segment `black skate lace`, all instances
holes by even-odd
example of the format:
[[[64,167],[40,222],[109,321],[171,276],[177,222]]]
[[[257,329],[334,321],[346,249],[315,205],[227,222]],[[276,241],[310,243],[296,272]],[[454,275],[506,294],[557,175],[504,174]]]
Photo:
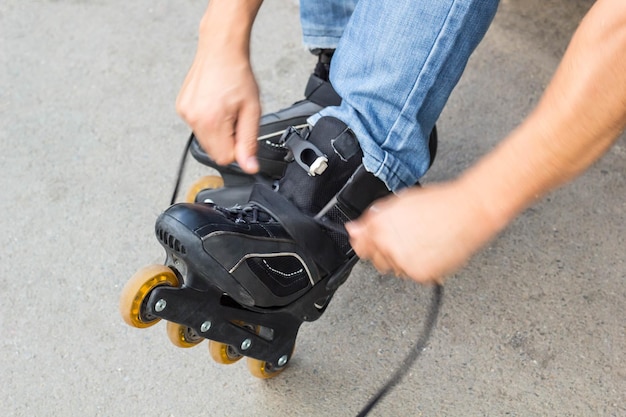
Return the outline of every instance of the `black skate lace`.
[[[176,201],[181,183],[187,158],[194,138],[193,131],[189,137],[185,146],[179,165],[176,178],[175,184],[170,203],[172,206]]]
[[[243,206],[238,205],[230,208],[226,208],[220,207],[212,203],[206,203],[214,205],[213,207],[226,215],[230,218],[240,222],[242,221],[252,223],[257,223],[261,221],[266,222],[274,221],[272,217],[258,207],[250,204]],[[194,137],[193,131],[187,141],[181,158],[179,163],[174,188],[170,202],[170,205],[173,205],[177,199],[187,160]]]
[[[260,212],[258,208],[254,206],[245,206],[238,212],[236,222],[256,223],[260,222],[259,221],[259,214]]]
[[[438,284],[433,288],[432,296],[427,317],[422,331],[418,337],[416,344],[407,355],[388,381],[378,391],[358,414],[357,417],[363,417],[367,415],[402,379],[407,374],[411,367],[424,350],[434,328],[436,324],[442,301],[444,289],[442,285]]]
[[[213,203],[204,203],[210,205],[214,209],[222,213],[228,218],[236,223],[243,223],[250,224],[275,222],[276,220],[272,218],[269,214],[257,206],[252,204],[248,204],[243,206],[237,205],[229,208],[221,207]]]

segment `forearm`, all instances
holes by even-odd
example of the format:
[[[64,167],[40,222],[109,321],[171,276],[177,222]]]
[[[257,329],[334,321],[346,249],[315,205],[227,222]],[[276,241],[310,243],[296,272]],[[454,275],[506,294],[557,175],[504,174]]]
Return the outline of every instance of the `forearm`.
[[[620,135],[626,124],[626,3],[622,0],[598,0],[578,28],[554,77],[536,108],[528,118],[495,149],[461,177],[460,181],[465,191],[474,196],[471,200],[479,204],[497,229],[502,228],[521,211],[546,193],[570,180],[583,171],[602,155]]]
[[[252,27],[258,11],[263,0],[211,0],[201,21],[199,30],[198,53],[212,53],[214,48],[220,48],[222,52],[235,53],[243,53],[247,59],[249,55],[249,46]]]
[[[252,26],[263,0],[211,0],[201,21],[196,55],[184,81],[176,101],[176,109],[181,117],[191,128],[201,146],[217,164],[227,164],[236,160],[245,172],[256,173],[258,166],[255,157],[259,120],[261,112],[258,87],[250,64],[250,41]]]

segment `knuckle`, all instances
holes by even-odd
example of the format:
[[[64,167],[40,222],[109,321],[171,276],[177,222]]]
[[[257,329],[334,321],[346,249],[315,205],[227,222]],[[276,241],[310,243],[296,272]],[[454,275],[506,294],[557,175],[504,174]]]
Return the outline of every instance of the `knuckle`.
[[[214,159],[217,164],[222,165],[226,165],[231,162],[233,161],[233,159],[229,153],[225,152],[219,152],[215,155]]]

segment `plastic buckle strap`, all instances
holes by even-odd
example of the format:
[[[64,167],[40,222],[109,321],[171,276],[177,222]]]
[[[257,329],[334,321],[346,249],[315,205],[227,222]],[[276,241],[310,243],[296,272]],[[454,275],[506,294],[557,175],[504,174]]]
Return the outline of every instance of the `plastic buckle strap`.
[[[290,126],[285,132],[280,141],[289,149],[289,153],[285,159],[290,160],[294,160],[311,176],[321,175],[325,171],[328,166],[328,157],[320,151],[314,144],[302,138],[299,132],[294,128]],[[305,162],[310,160],[310,163]]]
[[[335,153],[345,162],[352,158],[355,155],[360,153],[361,151],[360,145],[353,132],[348,128],[344,129],[337,137],[331,140],[331,145]]]

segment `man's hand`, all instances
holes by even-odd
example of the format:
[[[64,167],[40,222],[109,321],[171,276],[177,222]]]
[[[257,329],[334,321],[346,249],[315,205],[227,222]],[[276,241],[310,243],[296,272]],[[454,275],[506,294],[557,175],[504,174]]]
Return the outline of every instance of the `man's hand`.
[[[397,275],[409,277],[419,282],[441,282],[444,276],[455,270],[522,211],[550,191],[566,183],[584,171],[605,152],[626,128],[626,59],[626,3],[622,0],[597,0],[575,33],[560,65],[535,110],[506,139],[453,182],[421,189],[413,189],[376,204],[356,222],[347,225],[353,247],[360,257],[368,259],[381,271],[394,271]]]
[[[186,77],[176,102],[176,108],[182,118],[192,129],[201,146],[214,161],[222,165],[237,161],[243,170],[249,173],[254,173],[258,171],[256,156],[258,129],[261,110],[258,86],[253,74],[250,62],[249,49],[251,29],[262,0],[211,0],[201,23],[197,51],[193,64]]]
[[[360,258],[369,259],[380,272],[393,272],[398,276],[410,278],[424,284],[443,283],[444,277],[459,268],[500,229],[488,216],[487,210],[470,205],[461,184],[455,182],[422,188],[413,188],[375,203],[356,221],[346,225],[350,235],[352,247]]]
[[[177,100],[177,111],[186,123],[190,126],[204,151],[218,164],[225,165],[236,160],[244,171],[254,173],[259,169],[255,158],[260,114],[259,91],[251,69],[248,63],[222,59],[214,55],[207,57],[203,55],[195,60],[183,84]]]

